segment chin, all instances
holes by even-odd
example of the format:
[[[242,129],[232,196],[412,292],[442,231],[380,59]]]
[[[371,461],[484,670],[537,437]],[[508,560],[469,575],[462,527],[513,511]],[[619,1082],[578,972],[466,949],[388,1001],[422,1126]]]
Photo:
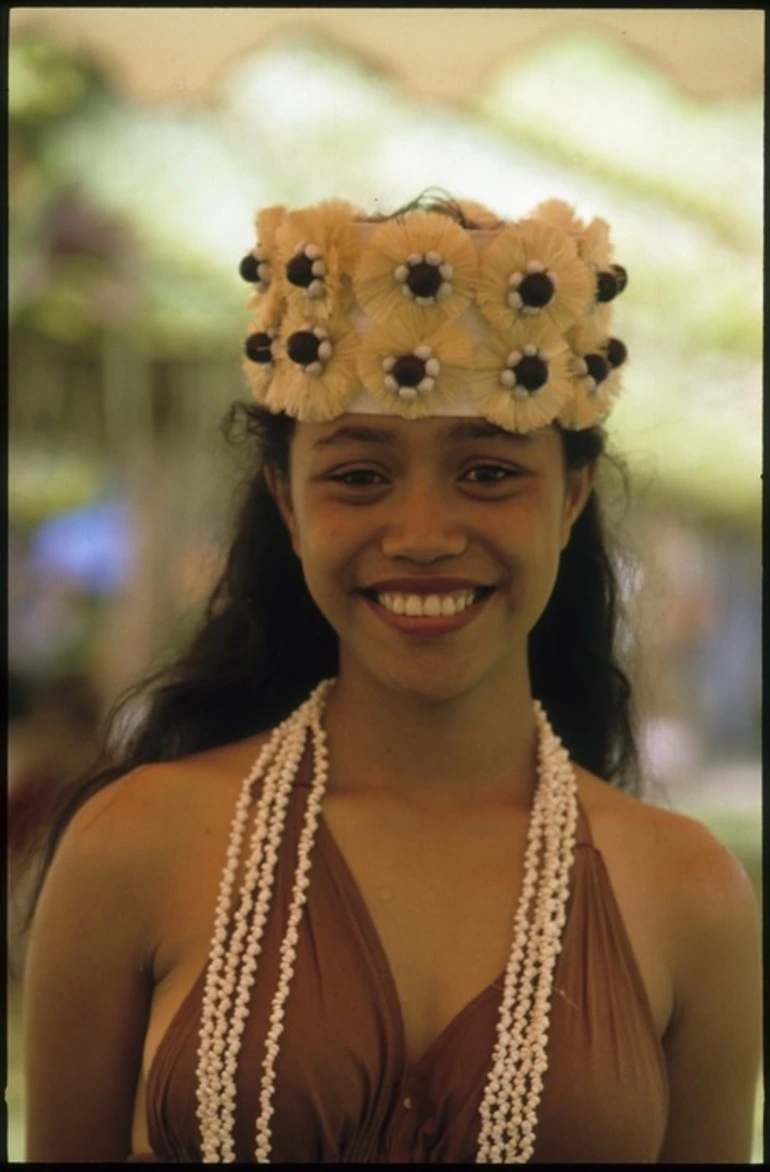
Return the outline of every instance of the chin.
[[[454,656],[452,662],[426,662],[427,657],[415,658],[397,664],[351,663],[347,665],[340,663],[343,673],[347,668],[352,677],[366,676],[376,688],[392,695],[429,708],[453,704],[474,695],[488,693],[490,697],[499,696],[502,690],[507,690],[511,676],[511,664],[490,666],[471,662],[461,662]]]

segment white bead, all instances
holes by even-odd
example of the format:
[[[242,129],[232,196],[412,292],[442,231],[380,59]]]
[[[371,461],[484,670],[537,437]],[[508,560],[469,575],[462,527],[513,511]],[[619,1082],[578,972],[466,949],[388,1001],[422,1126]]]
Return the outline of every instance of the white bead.
[[[331,358],[333,353],[331,344],[327,339],[318,346],[318,357],[323,361],[327,361]]]
[[[306,702],[274,732],[241,790],[221,882],[203,1000],[196,1095],[204,1162],[234,1162],[233,1137],[237,1056],[265,919],[290,795],[308,729],[312,730],[315,773],[307,803],[287,927],[281,949],[279,978],[266,1042],[255,1150],[257,1161],[269,1163],[276,1061],[299,938],[298,930],[307,890],[311,851],[328,774],[328,756],[321,720],[324,700],[332,681],[324,681]],[[522,890],[514,918],[513,935],[490,1069],[481,1104],[477,1162],[527,1162],[533,1154],[537,1115],[547,1063],[546,1051],[553,972],[565,918],[577,821],[576,782],[567,753],[559,747],[540,705],[533,706],[538,729],[538,780],[527,839]],[[236,862],[243,851],[250,785],[262,777],[263,791],[254,813],[254,828],[238,907],[257,909],[248,932],[223,937],[231,907]],[[415,388],[400,388],[402,398],[415,397]],[[235,976],[241,954],[244,958],[236,988]]]
[[[311,260],[315,261],[322,256],[322,250],[318,245],[312,244],[308,244],[304,249],[304,254]]]
[[[389,374],[387,375],[383,381],[385,389],[392,392],[398,392],[400,385],[395,377]]]
[[[324,283],[318,279],[314,279],[306,289],[306,295],[311,299],[317,300],[323,297],[325,293]]]
[[[454,269],[452,265],[448,263],[442,263],[439,267],[439,273],[446,282],[451,281],[454,274]]]
[[[439,361],[435,358],[429,358],[426,363],[425,368],[426,374],[433,378],[437,377],[441,369]]]
[[[383,370],[387,373],[392,370],[396,363],[396,356],[388,356],[383,360],[382,365]]]
[[[424,394],[430,393],[434,389],[435,383],[434,378],[426,377],[417,384],[417,390]]]
[[[416,265],[423,263],[424,259],[424,255],[420,253],[411,253],[407,258],[407,264],[411,266]]]
[[[433,250],[432,250],[425,253],[425,260],[427,263],[437,267],[441,266],[443,259],[439,253]]]
[[[509,389],[514,387],[516,384],[516,374],[511,370],[507,368],[500,372],[499,377],[499,381],[501,385]]]
[[[409,401],[414,400],[417,396],[417,392],[416,388],[408,386],[403,386],[399,388],[398,393],[400,398],[405,401]]]
[[[424,344],[420,344],[413,349],[413,355],[416,357],[426,361],[432,357],[432,348]]]
[[[314,261],[311,267],[311,271],[314,277],[320,278],[326,275],[327,270],[324,262],[321,259]]]
[[[407,266],[402,264],[395,268],[393,274],[396,281],[402,284],[407,281],[409,274],[409,270]]]

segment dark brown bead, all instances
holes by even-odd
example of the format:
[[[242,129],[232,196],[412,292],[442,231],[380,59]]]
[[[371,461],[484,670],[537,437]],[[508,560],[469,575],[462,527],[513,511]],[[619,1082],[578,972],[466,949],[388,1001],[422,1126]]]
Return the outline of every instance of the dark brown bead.
[[[435,297],[442,283],[442,278],[437,266],[424,262],[409,266],[409,273],[406,283],[414,296],[426,298]]]
[[[626,270],[622,265],[612,264],[611,269],[615,276],[618,286],[618,294],[622,293],[628,285],[628,275]]]
[[[537,392],[548,380],[548,367],[545,361],[536,355],[524,355],[515,366],[516,382],[530,393]]]
[[[260,262],[256,258],[253,253],[249,253],[241,260],[239,268],[239,273],[242,279],[250,283],[255,283],[259,281],[258,266]]]
[[[610,370],[610,366],[608,361],[603,355],[596,353],[591,353],[584,356],[584,360],[588,369],[588,373],[595,381],[598,385],[608,377]]]
[[[272,338],[265,332],[259,332],[249,336],[245,344],[245,350],[248,358],[255,363],[266,364],[273,360],[271,348]]]
[[[400,386],[416,387],[425,376],[425,364],[424,360],[414,355],[404,355],[397,359],[390,373],[397,381]]]
[[[617,295],[619,291],[618,279],[614,273],[610,271],[602,271],[597,274],[596,285],[596,300],[601,303],[607,303],[613,300]]]
[[[287,343],[287,352],[292,361],[303,366],[311,364],[318,360],[318,352],[321,340],[311,331],[297,331],[290,336]]]
[[[294,257],[286,264],[285,268],[287,279],[296,286],[306,288],[310,285],[315,278],[312,272],[312,267],[313,261],[303,253]]]
[[[604,347],[606,357],[609,364],[613,369],[619,367],[626,361],[628,353],[625,344],[619,339],[613,337],[608,339]]]
[[[517,290],[525,306],[540,309],[546,307],[554,296],[555,288],[551,279],[545,272],[534,272],[526,275],[519,285]]]

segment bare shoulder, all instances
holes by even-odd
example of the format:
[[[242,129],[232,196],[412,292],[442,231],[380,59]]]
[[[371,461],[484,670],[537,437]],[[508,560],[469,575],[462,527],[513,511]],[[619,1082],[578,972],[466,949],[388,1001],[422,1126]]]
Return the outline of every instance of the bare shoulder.
[[[599,845],[611,853],[624,852],[628,866],[650,884],[668,910],[670,922],[683,948],[691,955],[696,939],[718,938],[726,943],[736,932],[751,933],[757,921],[758,907],[751,881],[739,860],[704,824],[689,816],[642,800],[616,789],[592,774],[580,770],[578,774],[580,795]]]
[[[192,824],[197,832],[218,821],[220,810],[230,814],[237,790],[269,737],[269,731],[245,740],[213,748],[172,761],[151,763],[137,767],[91,796],[76,813],[66,832],[66,838],[77,839],[79,846],[109,842],[114,848],[122,846],[145,853],[157,844],[166,849]]]
[[[247,740],[198,753],[179,760],[140,766],[91,795],[75,813],[64,833],[53,860],[41,897],[43,905],[52,889],[74,904],[87,890],[92,906],[97,897],[105,902],[106,919],[119,907],[124,909],[120,919],[124,931],[131,931],[132,921],[141,936],[142,951],[152,956],[155,948],[155,927],[162,924],[166,903],[183,876],[189,875],[191,859],[199,859],[208,842],[216,850],[225,840],[241,781],[246,775],[266,736],[256,736]]]
[[[249,771],[260,737],[176,761],[137,768],[89,797],[72,817],[55,854],[37,905],[25,971],[25,1044],[28,1158],[33,1162],[123,1162],[131,1148],[132,1123],[144,1041],[155,989],[180,956],[196,955],[200,936],[208,934],[211,899],[224,853],[222,848],[240,782]]]

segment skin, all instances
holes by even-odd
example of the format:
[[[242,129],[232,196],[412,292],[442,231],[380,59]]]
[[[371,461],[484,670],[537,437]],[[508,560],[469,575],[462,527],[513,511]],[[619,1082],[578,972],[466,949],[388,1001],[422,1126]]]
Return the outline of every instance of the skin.
[[[464,1005],[500,973],[507,958],[535,777],[533,724],[525,642],[553,587],[560,552],[592,486],[593,469],[565,475],[560,439],[549,429],[528,440],[496,434],[457,435],[454,420],[404,421],[369,417],[297,428],[288,480],[271,471],[269,481],[316,602],[341,637],[341,673],[326,710],[332,772],[323,814],[366,900],[398,990],[409,1057],[417,1058]],[[123,1160],[128,1152],[148,1152],[144,1090],[146,1075],[164,1033],[207,960],[213,910],[236,794],[263,741],[254,737],[179,761],[138,769],[91,799],[74,818],[61,844],[42,895],[29,951],[25,1001],[29,1160],[46,1161]],[[579,793],[607,867],[666,1054],[672,1103],[661,1163],[748,1162],[759,1053],[759,935],[756,903],[748,881],[734,857],[695,821],[642,804],[578,769]],[[441,577],[495,587],[464,624],[437,637],[391,621],[363,591],[376,583],[417,578],[429,591]],[[339,428],[353,422],[369,432],[341,437]]]

